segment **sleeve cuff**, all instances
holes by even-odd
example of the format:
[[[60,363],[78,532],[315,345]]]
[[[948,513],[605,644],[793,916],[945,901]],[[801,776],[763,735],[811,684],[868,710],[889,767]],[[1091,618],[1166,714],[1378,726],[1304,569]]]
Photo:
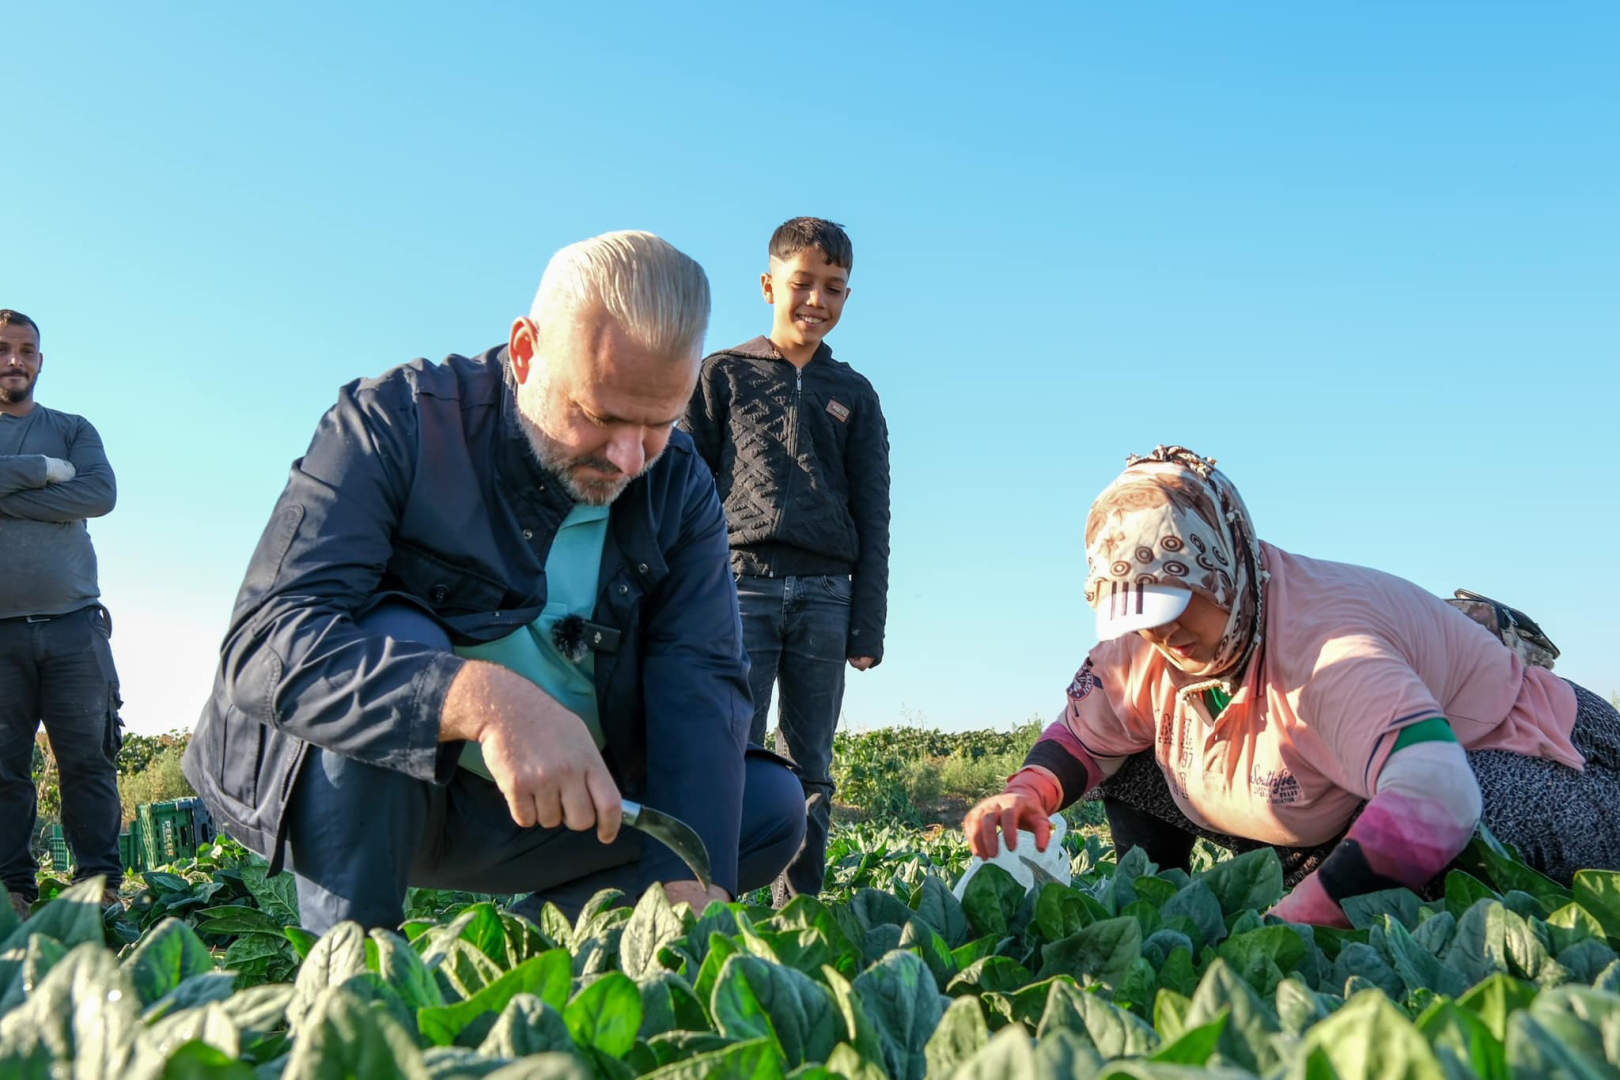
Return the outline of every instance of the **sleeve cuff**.
[[[450,652],[432,654],[417,675],[414,714],[411,718],[411,743],[406,771],[409,775],[441,785],[448,784],[458,766],[462,742],[440,743],[439,736],[442,713],[450,686],[467,661]]]
[[[852,627],[847,638],[846,658],[863,657],[870,657],[874,659],[874,666],[882,661],[884,648],[883,633],[857,627]]]
[[[1024,762],[1025,767],[1038,766],[1050,772],[1056,779],[1062,789],[1058,809],[1067,806],[1078,800],[1091,786],[1088,772],[1084,765],[1054,740],[1042,738],[1031,749]]]
[[[1034,797],[1048,816],[1056,812],[1062,802],[1062,789],[1055,777],[1042,766],[1026,766],[1007,780],[1006,792],[1021,792]]]

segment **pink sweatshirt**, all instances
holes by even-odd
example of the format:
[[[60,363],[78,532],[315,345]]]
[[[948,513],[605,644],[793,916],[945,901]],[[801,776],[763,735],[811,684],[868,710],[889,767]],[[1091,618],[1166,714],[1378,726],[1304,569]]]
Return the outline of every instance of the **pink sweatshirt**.
[[[1464,749],[1502,749],[1583,768],[1585,762],[1570,740],[1577,706],[1571,686],[1545,669],[1525,667],[1514,653],[1458,610],[1407,581],[1376,570],[1295,556],[1263,542],[1263,559],[1271,579],[1265,584],[1263,645],[1221,717],[1212,719],[1200,694],[1177,701],[1176,689],[1193,681],[1136,635],[1097,645],[1072,685],[1064,714],[1043,738],[1086,749],[1110,775],[1126,755],[1153,748],[1177,804],[1190,819],[1213,830],[1274,844],[1306,847],[1338,836],[1357,807],[1372,796],[1398,730],[1434,716],[1444,716]],[[1064,803],[1083,793],[1064,792]]]

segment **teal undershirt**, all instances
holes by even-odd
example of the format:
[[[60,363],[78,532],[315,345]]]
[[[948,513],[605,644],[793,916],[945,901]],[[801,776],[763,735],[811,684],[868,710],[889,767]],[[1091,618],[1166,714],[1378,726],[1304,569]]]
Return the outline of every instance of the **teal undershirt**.
[[[1435,716],[1402,729],[1391,753],[1397,752],[1409,746],[1427,742],[1457,742],[1446,718]],[[1217,688],[1211,688],[1204,691],[1204,700],[1212,718],[1218,718],[1231,701],[1231,697]]]
[[[558,622],[572,614],[588,620],[593,614],[610,507],[576,504],[561,523],[546,560],[547,602],[537,620],[497,641],[453,648],[457,656],[500,664],[527,678],[584,721],[599,749],[605,744],[598,712],[594,680],[594,654],[588,650],[583,658],[574,662],[557,650],[551,633]],[[460,767],[490,779],[478,743],[467,742],[460,757]]]

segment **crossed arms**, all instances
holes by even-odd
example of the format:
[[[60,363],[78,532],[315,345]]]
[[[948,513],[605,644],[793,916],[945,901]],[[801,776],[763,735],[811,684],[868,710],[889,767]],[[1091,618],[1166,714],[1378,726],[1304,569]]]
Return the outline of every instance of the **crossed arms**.
[[[47,456],[38,454],[0,455],[0,519],[18,519],[52,523],[65,523],[105,515],[113,509],[116,501],[115,477],[98,434],[88,422],[81,420],[70,442],[67,460],[74,472],[70,479],[51,482],[60,472]]]

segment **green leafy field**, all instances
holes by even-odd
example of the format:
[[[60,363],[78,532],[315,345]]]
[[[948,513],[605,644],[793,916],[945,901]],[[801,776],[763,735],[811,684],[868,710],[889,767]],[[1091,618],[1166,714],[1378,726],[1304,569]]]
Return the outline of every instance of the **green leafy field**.
[[[632,910],[603,893],[572,924],[550,907],[535,924],[500,910],[504,899],[413,889],[399,933],[340,926],[318,941],[299,929],[290,877],[265,878],[263,862],[228,843],[127,885],[131,907],[101,910],[99,881],[70,886],[47,878],[34,916],[20,927],[0,906],[0,1076],[230,1077],[924,1077],[1611,1077],[1620,1071],[1620,873],[1584,871],[1566,891],[1482,836],[1429,902],[1403,890],[1357,899],[1346,907],[1358,929],[1331,931],[1268,921],[1262,914],[1283,894],[1281,866],[1269,850],[1226,859],[1202,847],[1195,874],[1159,870],[1134,851],[1118,865],[1102,831],[1071,829],[1072,886],[1049,882],[1028,892],[996,867],[975,875],[960,902],[950,892],[968,857],[955,831],[919,827],[875,813],[835,830],[823,898],[799,898],[780,911],[738,902],[696,914],[652,890]],[[969,741],[922,755],[946,766]],[[978,736],[982,757],[1001,754],[990,736]],[[884,736],[914,761],[918,747]]]

